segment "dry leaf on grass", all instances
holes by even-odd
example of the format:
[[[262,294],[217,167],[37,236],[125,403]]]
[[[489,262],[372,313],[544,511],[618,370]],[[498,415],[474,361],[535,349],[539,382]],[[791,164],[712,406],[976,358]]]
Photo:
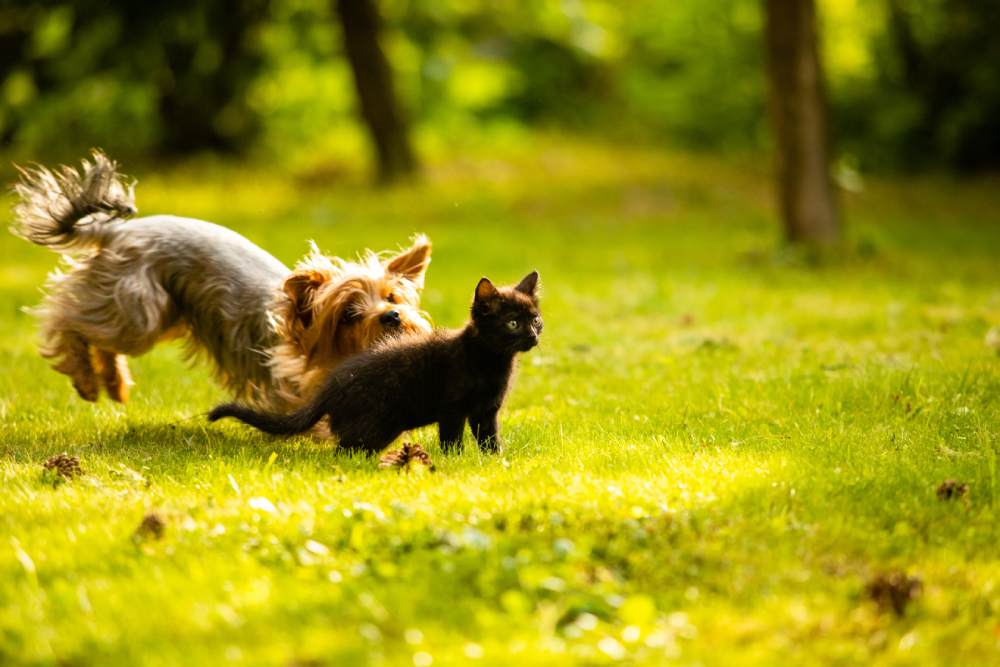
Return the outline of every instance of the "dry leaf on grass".
[[[387,468],[396,467],[409,470],[409,465],[419,463],[429,467],[433,470],[433,463],[429,455],[422,447],[419,443],[413,444],[405,441],[401,449],[389,451],[380,457],[379,468]]]
[[[937,487],[936,492],[938,499],[942,501],[961,499],[967,507],[970,501],[966,494],[970,491],[967,483],[962,483],[955,479],[951,479],[945,481]]]
[[[909,602],[918,598],[922,591],[922,583],[918,578],[909,576],[901,572],[879,574],[866,585],[866,591],[869,597],[878,607],[881,612],[891,608],[899,615],[903,615],[906,607]]]
[[[68,479],[85,474],[85,470],[80,467],[80,461],[79,457],[69,457],[67,453],[63,452],[62,454],[55,455],[46,460],[43,466],[43,472],[53,471],[59,476]]]
[[[137,538],[151,538],[160,539],[164,534],[166,528],[166,524],[162,518],[156,513],[149,513],[144,518],[137,528],[135,534]]]

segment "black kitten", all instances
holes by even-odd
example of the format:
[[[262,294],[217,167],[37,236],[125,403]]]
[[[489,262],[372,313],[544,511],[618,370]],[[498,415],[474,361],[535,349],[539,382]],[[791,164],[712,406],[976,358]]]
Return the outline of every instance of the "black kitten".
[[[543,326],[537,301],[538,271],[530,273],[517,286],[497,288],[485,277],[478,283],[471,309],[471,319],[462,330],[441,330],[420,338],[403,337],[350,358],[332,371],[314,397],[302,408],[285,416],[237,403],[219,405],[208,414],[211,422],[231,415],[263,431],[280,435],[292,435],[308,430],[327,414],[331,430],[344,448],[376,452],[387,446],[405,431],[437,422],[442,446],[447,450],[461,443],[466,419],[482,450],[497,451],[501,445],[498,438],[498,412],[511,385],[516,354],[536,347]]]

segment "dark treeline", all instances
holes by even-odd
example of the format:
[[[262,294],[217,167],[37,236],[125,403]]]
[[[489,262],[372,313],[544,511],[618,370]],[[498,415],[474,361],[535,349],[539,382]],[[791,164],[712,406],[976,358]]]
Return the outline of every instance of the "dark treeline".
[[[333,0],[5,0],[0,9],[0,142],[8,149],[35,154],[79,152],[90,146],[168,156],[206,151],[229,153],[312,143],[340,127],[361,128],[360,118],[369,116],[352,81],[351,40],[344,40],[342,24],[352,3]],[[505,3],[434,0],[385,0],[373,3],[381,15],[379,38],[398,98],[397,124],[409,122],[446,137],[457,129],[503,122],[547,126],[710,150],[743,150],[771,142],[766,123],[767,94],[763,7],[759,0],[721,0],[717,2],[636,0],[627,5],[599,0],[514,0]],[[828,98],[835,159],[848,155],[865,169],[995,169],[1000,164],[1000,4],[992,0],[882,0],[857,4],[845,20],[844,2],[819,2],[821,41],[829,75]],[[403,164],[412,164],[412,156],[382,146]],[[857,19],[857,31],[835,23]]]
[[[163,154],[183,154],[203,150],[229,152],[241,150],[253,141],[262,120],[246,105],[246,88],[261,71],[264,55],[251,36],[268,17],[268,0],[146,0],[139,2],[108,0],[76,0],[71,4],[31,0],[27,2],[8,2],[0,11],[0,75],[3,79],[2,143],[24,143],[41,149],[96,139],[121,147],[138,146],[154,148]]]

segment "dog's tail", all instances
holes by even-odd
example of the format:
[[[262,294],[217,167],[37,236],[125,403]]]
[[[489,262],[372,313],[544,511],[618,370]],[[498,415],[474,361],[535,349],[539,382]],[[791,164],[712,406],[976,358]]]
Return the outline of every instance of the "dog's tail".
[[[93,150],[93,164],[84,160],[82,176],[76,169],[66,166],[54,171],[39,165],[34,168],[24,169],[17,167],[21,174],[21,181],[12,185],[12,192],[21,198],[13,207],[15,222],[11,229],[14,234],[33,243],[46,246],[57,252],[73,251],[94,243],[94,234],[89,232],[100,228],[103,223],[130,218],[137,213],[133,189],[136,184],[117,172],[117,165],[98,150]]]
[[[326,414],[321,397],[316,396],[304,406],[298,410],[287,415],[267,411],[260,408],[237,402],[228,403],[219,405],[212,409],[208,415],[208,421],[213,422],[226,417],[234,417],[260,430],[270,434],[290,436],[305,432],[317,423]]]

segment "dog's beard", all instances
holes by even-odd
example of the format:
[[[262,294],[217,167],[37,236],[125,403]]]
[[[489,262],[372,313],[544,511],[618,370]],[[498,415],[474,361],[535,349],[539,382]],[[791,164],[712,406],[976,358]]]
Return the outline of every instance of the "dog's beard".
[[[376,313],[364,319],[368,320],[365,325],[360,326],[355,339],[359,348],[352,353],[358,352],[368,348],[408,336],[429,334],[433,329],[429,321],[417,313],[411,313],[403,314],[400,325],[393,327],[383,325],[379,320],[381,313]]]

